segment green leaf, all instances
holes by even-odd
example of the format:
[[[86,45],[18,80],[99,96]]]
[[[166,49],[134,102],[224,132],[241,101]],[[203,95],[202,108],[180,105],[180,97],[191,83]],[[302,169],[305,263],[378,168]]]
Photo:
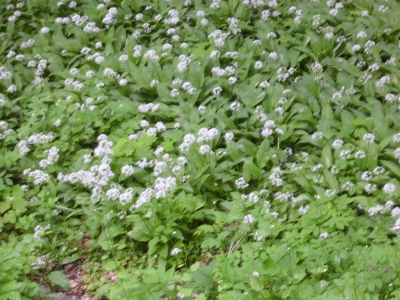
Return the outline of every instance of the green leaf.
[[[7,211],[11,206],[10,202],[9,201],[5,202],[7,201],[4,201],[0,202],[0,214],[1,214]]]
[[[192,63],[189,68],[189,76],[194,87],[198,89],[200,89],[203,87],[204,81],[204,72],[202,68],[199,64],[195,63]]]
[[[257,165],[261,168],[264,168],[268,162],[267,154],[270,147],[268,139],[264,139],[262,143],[258,147],[258,149],[256,155],[256,161]]]
[[[233,267],[228,259],[226,259],[222,267],[222,273],[225,279],[230,283],[235,283],[235,274],[234,267]]]
[[[68,279],[65,275],[65,274],[60,271],[52,271],[47,277],[53,284],[62,288],[66,290],[70,290],[71,288],[70,283]]]
[[[244,162],[243,168],[243,172],[244,178],[246,181],[250,181],[252,177],[252,176],[258,179],[259,181],[262,177],[262,173],[261,171],[257,166],[257,165],[253,163],[253,162],[247,159]]]
[[[18,282],[14,280],[4,283],[0,283],[0,295],[4,294],[8,292],[17,290],[21,288],[22,286],[26,285],[26,284],[22,282]],[[1,296],[4,297],[4,296],[5,295]]]
[[[328,170],[325,169],[323,172],[324,172],[325,179],[326,179],[331,189],[338,191],[339,189],[339,185],[338,181],[333,173]]]
[[[326,168],[329,169],[331,167],[332,163],[332,153],[331,146],[332,145],[328,144],[323,148],[322,155],[323,162]]]
[[[367,154],[367,165],[369,170],[372,171],[375,169],[378,163],[378,145],[374,144],[370,144],[368,145]]]
[[[77,261],[80,258],[80,254],[78,253],[76,253],[71,256],[64,257],[61,261],[61,264],[64,265]]]
[[[123,151],[122,150],[123,146],[127,143],[128,139],[124,138],[121,139],[120,138],[114,147],[113,146],[113,151],[115,156],[118,157],[123,155]]]
[[[391,134],[389,128],[385,122],[385,116],[383,112],[382,104],[380,101],[376,101],[375,100],[373,109],[371,110],[372,118],[373,118],[376,130],[377,131],[379,140],[383,140],[383,139]]]
[[[383,160],[379,162],[383,163],[381,164],[390,170],[393,174],[399,178],[400,178],[400,167],[396,164],[392,162],[384,160]]]
[[[265,274],[273,275],[277,273],[279,270],[279,269],[276,263],[271,258],[267,258],[263,263],[264,268],[262,269],[262,273]]]

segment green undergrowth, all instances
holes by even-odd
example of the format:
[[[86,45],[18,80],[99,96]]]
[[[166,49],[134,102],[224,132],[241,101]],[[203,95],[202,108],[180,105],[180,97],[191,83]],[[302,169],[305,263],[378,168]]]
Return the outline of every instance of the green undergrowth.
[[[400,162],[399,71],[400,4],[395,0],[313,1],[240,0],[78,1],[29,0],[20,2],[4,0],[0,7],[0,299],[50,299],[63,292],[73,292],[67,271],[77,271],[87,295],[115,299],[399,299]]]

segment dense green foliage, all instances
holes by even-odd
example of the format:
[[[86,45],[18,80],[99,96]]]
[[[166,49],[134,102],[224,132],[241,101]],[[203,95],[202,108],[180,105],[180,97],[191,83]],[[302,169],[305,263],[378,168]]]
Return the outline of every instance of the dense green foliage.
[[[315,1],[235,0],[169,0],[77,1],[29,0],[0,4],[0,299],[44,299],[51,293],[70,289],[62,266],[80,260],[85,261],[88,293],[118,299],[399,299],[400,161],[400,90],[398,63],[400,55],[400,5],[394,0]],[[116,273],[117,280],[99,279],[104,272]]]

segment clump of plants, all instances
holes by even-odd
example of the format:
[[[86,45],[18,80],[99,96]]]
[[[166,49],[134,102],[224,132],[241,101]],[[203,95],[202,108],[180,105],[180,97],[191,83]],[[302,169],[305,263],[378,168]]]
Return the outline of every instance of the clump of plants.
[[[0,238],[0,299],[45,299],[49,294],[69,290],[70,284],[63,267],[79,260],[85,276],[82,280],[90,294],[112,299],[393,299],[400,297],[398,273],[400,216],[400,124],[398,116],[400,105],[398,69],[400,26],[396,21],[400,8],[396,1],[297,1],[253,0],[65,1],[29,0],[0,3]]]

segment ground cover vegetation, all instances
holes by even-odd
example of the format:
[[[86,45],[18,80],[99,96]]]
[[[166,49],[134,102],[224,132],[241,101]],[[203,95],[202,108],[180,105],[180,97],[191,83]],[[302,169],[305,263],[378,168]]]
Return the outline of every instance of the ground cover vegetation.
[[[84,288],[88,294],[115,299],[399,299],[400,162],[399,73],[400,6],[396,0],[317,1],[234,0],[78,1],[29,0],[20,2],[3,0],[0,6],[0,87],[0,299],[46,299],[71,288],[64,266],[69,265],[84,271]]]

